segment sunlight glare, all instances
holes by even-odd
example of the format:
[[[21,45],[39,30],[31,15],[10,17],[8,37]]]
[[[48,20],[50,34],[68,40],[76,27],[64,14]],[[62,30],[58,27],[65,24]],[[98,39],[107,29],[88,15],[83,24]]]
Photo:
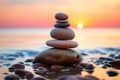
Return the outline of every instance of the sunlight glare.
[[[77,27],[80,29],[83,29],[84,25],[82,23],[78,23]]]

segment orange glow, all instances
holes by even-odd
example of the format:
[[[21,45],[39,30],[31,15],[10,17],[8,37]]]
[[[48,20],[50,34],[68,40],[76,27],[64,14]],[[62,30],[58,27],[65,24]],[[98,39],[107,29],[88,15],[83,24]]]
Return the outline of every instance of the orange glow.
[[[84,25],[82,23],[78,23],[77,28],[82,29],[84,28]]]
[[[34,0],[36,1],[27,0],[29,1],[19,0],[10,1],[4,0],[6,1],[1,0],[3,1],[0,1],[0,27],[46,27],[50,26],[53,27],[53,24],[54,26],[56,20],[54,19],[54,15],[59,12],[62,12],[68,14],[69,18],[69,21],[72,27],[76,27],[76,25],[80,22],[82,22],[83,23],[85,27],[120,27],[120,22],[119,24],[120,18],[120,7],[118,4],[120,1],[118,0],[110,0],[101,1],[95,0],[92,1],[88,0],[84,0],[66,1],[60,0],[54,1],[50,1],[44,0],[46,1],[42,1]]]

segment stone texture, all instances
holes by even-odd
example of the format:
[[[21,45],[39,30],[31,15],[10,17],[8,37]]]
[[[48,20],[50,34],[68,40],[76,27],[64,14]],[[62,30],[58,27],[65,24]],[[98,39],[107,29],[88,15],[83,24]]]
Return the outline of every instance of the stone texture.
[[[47,45],[52,47],[59,48],[76,48],[78,45],[79,44],[75,41],[63,40],[48,40],[46,43]]]
[[[20,77],[18,75],[13,74],[5,76],[4,80],[20,80]]]
[[[66,28],[70,26],[70,24],[68,23],[58,23],[54,25],[54,27],[59,28]]]
[[[56,23],[68,23],[68,21],[66,20],[57,20]]]
[[[79,62],[82,60],[82,57],[80,53],[76,51],[68,49],[59,49],[52,48],[48,49],[44,51],[37,55],[33,61],[33,63],[42,63],[49,66],[54,65],[58,65],[69,66]]]
[[[50,36],[53,38],[60,40],[70,40],[74,38],[75,37],[75,33],[69,28],[56,28],[54,29],[50,32]]]
[[[62,13],[57,13],[55,16],[56,19],[60,20],[64,20],[68,19],[68,16],[66,14]]]

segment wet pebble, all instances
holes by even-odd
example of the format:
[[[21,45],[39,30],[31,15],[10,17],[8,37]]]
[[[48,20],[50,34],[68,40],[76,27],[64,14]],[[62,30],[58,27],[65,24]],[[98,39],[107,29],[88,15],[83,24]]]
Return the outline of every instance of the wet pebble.
[[[10,74],[6,72],[2,74],[7,75]]]
[[[6,76],[5,75],[4,80],[20,80],[20,77],[19,76],[14,74],[11,74]]]
[[[112,65],[108,63],[106,63],[101,67],[104,68],[112,67]]]
[[[47,67],[47,66],[41,63],[35,63],[32,65],[33,69],[36,69],[40,67]]]
[[[116,56],[114,58],[116,59],[120,59],[120,55]]]
[[[29,80],[33,79],[34,75],[31,73],[29,73],[25,75],[25,78]]]
[[[92,74],[94,71],[95,70],[84,70],[90,74]]]
[[[100,79],[94,76],[90,75],[86,75],[85,77],[84,75],[85,80],[100,80]]]
[[[120,69],[120,59],[115,60],[108,63],[111,64],[113,68]]]
[[[32,59],[29,59],[25,60],[25,62],[32,62],[34,60]]]
[[[37,77],[36,77],[31,80],[47,80],[45,78]]]
[[[18,70],[16,70],[15,73],[16,74],[23,79],[28,78],[29,78],[29,75],[31,79],[31,75],[33,76],[35,75],[32,75],[33,74],[29,71],[24,70],[20,69]]]
[[[92,70],[96,67],[92,64],[87,64],[89,65],[86,65],[85,69],[90,70]]]
[[[109,57],[113,58],[115,55],[116,54],[109,54]]]
[[[100,57],[99,60],[108,61],[113,61],[115,59],[108,57]]]
[[[48,69],[43,67],[39,67],[35,73],[40,75],[43,74],[48,71]]]
[[[110,71],[107,71],[108,76],[112,76],[110,77],[114,76],[117,76],[118,74],[118,72],[113,70],[108,70]]]
[[[89,55],[85,53],[81,53],[82,56],[87,56]]]
[[[16,63],[18,64],[13,64],[12,66],[8,68],[10,72],[13,72],[18,69],[25,69],[25,65],[20,63]]]

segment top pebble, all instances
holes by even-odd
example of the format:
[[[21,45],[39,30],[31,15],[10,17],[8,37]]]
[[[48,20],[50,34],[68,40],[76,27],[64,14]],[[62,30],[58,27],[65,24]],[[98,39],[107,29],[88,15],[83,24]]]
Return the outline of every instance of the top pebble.
[[[68,16],[66,14],[62,13],[57,13],[55,16],[56,19],[59,20],[67,20],[68,18]]]

